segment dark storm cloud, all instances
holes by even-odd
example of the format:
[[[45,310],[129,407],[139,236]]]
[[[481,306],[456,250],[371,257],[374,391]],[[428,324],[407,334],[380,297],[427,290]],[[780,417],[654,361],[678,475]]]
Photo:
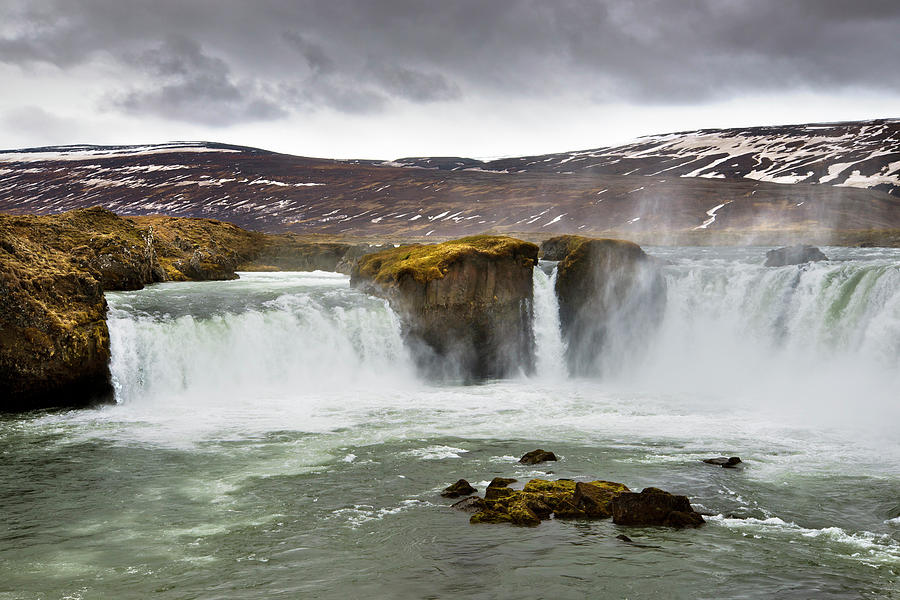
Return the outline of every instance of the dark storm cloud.
[[[44,2],[6,2],[0,9],[0,62],[23,65],[46,63],[65,69],[108,58],[137,70],[108,93],[120,110],[221,123],[277,118],[289,112],[327,108],[356,113],[376,112],[396,102],[426,103],[478,99],[581,97],[595,102],[696,103],[759,92],[868,90],[896,93],[900,90],[900,43],[900,3],[895,0],[756,0],[652,0],[640,1],[450,0],[438,3],[407,0],[214,0],[131,2],[123,0],[48,0]]]

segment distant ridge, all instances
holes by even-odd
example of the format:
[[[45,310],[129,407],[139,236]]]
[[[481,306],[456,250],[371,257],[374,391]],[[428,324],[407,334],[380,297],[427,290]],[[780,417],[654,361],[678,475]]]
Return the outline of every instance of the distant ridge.
[[[235,145],[196,141],[132,146],[59,146],[0,151],[0,212],[47,214],[100,204],[122,215],[163,214],[221,219],[256,230],[380,237],[452,237],[489,231],[544,235],[567,232],[661,240],[670,234],[733,233],[900,229],[900,119],[858,122],[694,131],[644,137],[624,146],[538,156],[482,161],[460,157],[407,158],[389,161],[306,158]]]

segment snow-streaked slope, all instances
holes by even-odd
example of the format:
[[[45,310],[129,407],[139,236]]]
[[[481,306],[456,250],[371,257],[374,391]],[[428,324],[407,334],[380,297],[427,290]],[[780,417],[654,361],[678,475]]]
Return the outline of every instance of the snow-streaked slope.
[[[739,129],[701,130],[643,137],[628,145],[549,155],[496,160],[476,165],[484,169],[514,172],[550,172],[562,174],[584,171],[622,175],[717,178],[744,178],[782,184],[804,183],[874,189],[900,197],[900,118],[859,122],[761,127]],[[460,165],[454,163],[460,159],[399,159],[399,163],[413,166],[459,170],[474,167],[471,163]]]
[[[900,199],[880,191],[818,184],[782,185],[740,177],[725,177],[720,171],[735,161],[704,155],[708,142],[690,145],[693,163],[652,176],[638,172],[658,173],[661,160],[685,161],[686,136],[659,136],[645,139],[629,151],[637,156],[622,174],[614,171],[623,159],[612,158],[609,150],[565,154],[540,158],[541,168],[530,168],[531,159],[507,159],[485,163],[461,158],[423,159],[418,168],[401,167],[411,162],[347,161],[298,157],[251,148],[199,142],[113,147],[78,146],[0,151],[0,212],[47,214],[100,204],[121,215],[166,214],[174,216],[217,218],[256,230],[380,236],[459,236],[491,231],[547,235],[566,232],[660,240],[656,234],[763,231],[900,229]],[[663,148],[677,159],[655,156],[651,148]],[[832,165],[824,171],[835,180],[843,173]],[[770,141],[769,153],[774,155],[776,144]],[[729,144],[746,143],[734,138]]]

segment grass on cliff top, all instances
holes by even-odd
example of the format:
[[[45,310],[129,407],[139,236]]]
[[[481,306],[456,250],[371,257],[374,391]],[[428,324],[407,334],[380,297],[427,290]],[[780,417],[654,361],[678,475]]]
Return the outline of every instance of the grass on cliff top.
[[[443,278],[448,266],[460,258],[477,254],[486,257],[523,256],[535,261],[537,254],[537,245],[514,238],[501,236],[478,235],[436,244],[403,246],[386,250],[362,257],[358,264],[358,274],[381,283],[387,283],[398,281],[402,275],[410,275],[422,283],[433,280]]]

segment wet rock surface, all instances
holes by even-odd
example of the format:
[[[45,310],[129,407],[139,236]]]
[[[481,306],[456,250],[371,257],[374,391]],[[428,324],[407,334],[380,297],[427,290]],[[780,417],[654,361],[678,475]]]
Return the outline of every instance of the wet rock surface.
[[[618,371],[622,367],[638,359],[646,352],[653,334],[661,322],[666,303],[666,285],[659,264],[634,243],[622,240],[571,237],[567,242],[568,252],[558,265],[556,285],[562,334],[566,344],[566,360],[570,374],[596,376]]]
[[[690,502],[686,496],[675,495],[653,487],[644,489],[641,493],[624,493],[618,495],[609,502],[614,524],[637,526],[653,526],[658,525],[676,527],[694,527],[702,525],[704,521],[703,517],[692,509]]]
[[[504,377],[523,372],[528,373],[534,369],[534,345],[532,307],[532,271],[537,259],[538,247],[533,244],[504,236],[477,236],[438,244],[403,246],[361,257],[351,274],[351,285],[372,294],[387,298],[400,317],[407,343],[420,371],[434,379],[459,379],[470,381]]]
[[[734,456],[732,457],[717,457],[703,460],[704,463],[719,466],[726,468],[736,468],[744,462],[738,457]]]
[[[452,498],[474,494],[478,490],[469,484],[465,479],[461,479],[446,488],[441,492],[441,496]]]
[[[809,245],[797,245],[770,250],[766,254],[766,260],[763,266],[770,267],[777,267],[791,265],[798,265],[811,262],[828,260],[827,256],[817,247]]]
[[[647,488],[639,494],[633,493],[624,484],[601,480],[587,482],[568,479],[551,480],[531,479],[520,490],[509,487],[517,480],[497,477],[487,487],[484,498],[472,496],[454,504],[451,508],[472,513],[469,523],[508,523],[521,526],[535,526],[550,518],[571,519],[603,519],[612,517],[615,523],[625,525],[657,525],[677,527],[696,526],[704,522],[702,516],[692,510],[687,497],[674,495],[655,488]]]
[[[554,461],[558,460],[556,456],[553,452],[544,451],[543,449],[537,449],[526,453],[517,461],[522,464],[538,464],[543,462]]]

